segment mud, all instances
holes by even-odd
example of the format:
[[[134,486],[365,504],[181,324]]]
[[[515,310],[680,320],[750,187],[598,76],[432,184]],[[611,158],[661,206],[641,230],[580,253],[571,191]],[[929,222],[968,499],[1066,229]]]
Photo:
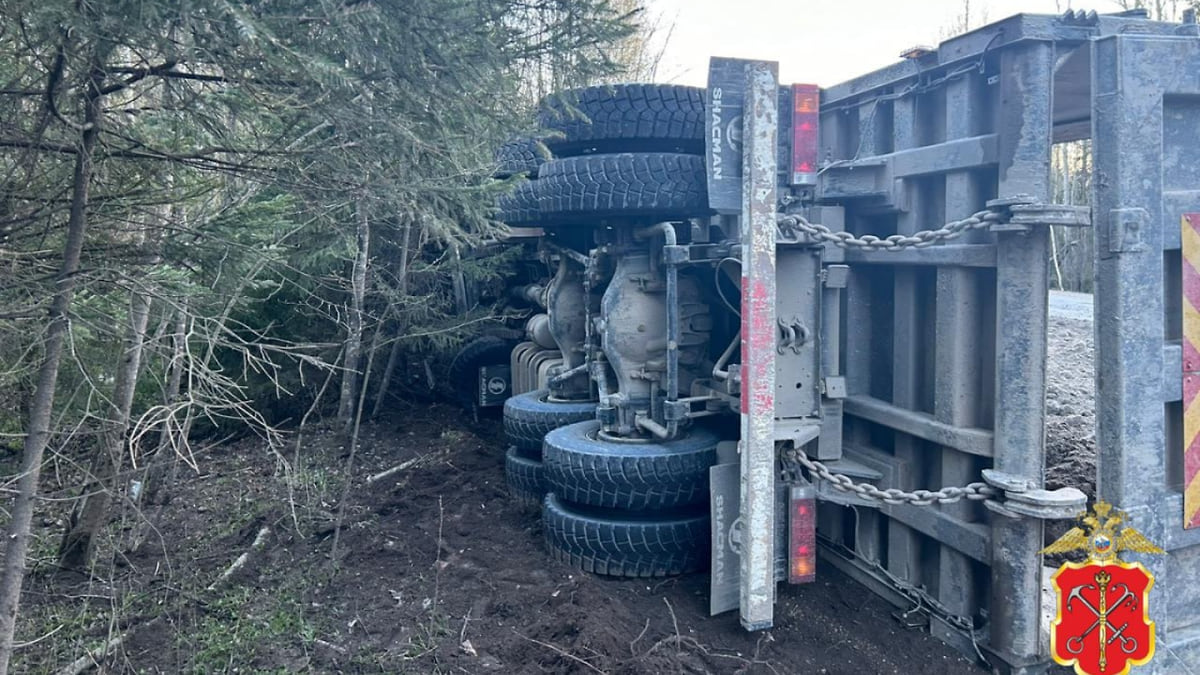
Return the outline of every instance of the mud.
[[[460,409],[437,407],[413,410],[366,430],[336,557],[332,557],[338,473],[346,460],[344,444],[331,432],[304,440],[301,456],[305,479],[289,495],[278,469],[250,442],[204,457],[203,473],[187,478],[157,527],[157,534],[136,553],[121,553],[110,570],[87,580],[44,569],[32,577],[23,640],[58,620],[72,625],[40,648],[23,654],[21,672],[47,672],[79,657],[108,637],[133,629],[130,637],[103,661],[107,672],[520,673],[982,673],[943,643],[894,619],[895,609],[823,564],[817,583],[781,587],[775,629],[757,634],[742,630],[734,613],[708,617],[707,574],[647,580],[609,579],[586,574],[550,560],[544,551],[537,512],[515,504],[505,492],[499,423],[465,424]],[[367,485],[365,477],[419,456],[426,458],[417,466]],[[248,563],[214,591],[207,588],[242,553],[249,551]],[[271,531],[263,551],[251,551],[251,542],[264,526]],[[120,603],[85,598],[120,598]]]
[[[503,479],[503,437],[498,420],[471,421],[455,406],[404,409],[364,430],[343,525],[335,527],[348,445],[333,431],[312,432],[276,457],[252,440],[219,446],[197,458],[200,472],[186,471],[173,500],[148,528],[143,517],[128,512],[90,576],[65,573],[51,565],[63,511],[50,501],[42,511],[18,641],[42,640],[18,652],[15,672],[53,672],[114,636],[129,636],[100,662],[108,673],[244,672],[372,673],[957,673],[984,672],[920,629],[905,628],[893,608],[824,563],[813,585],[780,586],[776,628],[762,633],[745,632],[733,612],[709,618],[706,574],[654,580],[607,579],[582,573],[548,559],[542,542],[538,514],[508,498]],[[1074,486],[1094,495],[1095,455],[1091,324],[1084,319],[1051,318],[1047,408],[1047,485]],[[370,484],[365,478],[416,457],[417,465]],[[247,563],[226,580],[213,584],[243,552]],[[262,551],[252,550],[252,541],[265,527],[269,533]],[[139,532],[149,536],[136,550],[128,543]]]

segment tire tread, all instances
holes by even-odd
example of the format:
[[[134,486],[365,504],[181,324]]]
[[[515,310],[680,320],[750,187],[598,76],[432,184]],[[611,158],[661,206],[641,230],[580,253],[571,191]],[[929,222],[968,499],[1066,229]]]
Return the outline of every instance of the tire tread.
[[[506,483],[510,496],[520,504],[530,506],[535,506],[541,503],[546,493],[543,468],[541,463],[518,453],[515,447],[510,447],[505,453],[505,473]]]
[[[708,563],[710,518],[706,513],[699,512],[687,515],[671,515],[655,520],[641,518],[628,520],[593,516],[568,506],[551,492],[543,501],[543,523],[547,548],[554,559],[587,572],[604,575],[626,577],[656,577],[676,575],[704,569]]]
[[[591,150],[602,152],[653,151],[679,151],[691,154],[703,154],[705,125],[703,89],[679,85],[645,84],[619,84],[598,86],[564,92],[548,98],[542,103],[538,122],[545,128],[559,133],[561,137],[546,139],[546,145],[560,157]]]
[[[557,218],[594,219],[625,216],[683,219],[708,213],[707,188],[702,157],[675,153],[634,153],[563,158],[549,162],[543,167],[536,191],[542,217],[549,221]]]
[[[666,443],[630,445],[612,443],[590,438],[599,428],[599,422],[589,421],[562,427],[546,434],[542,456],[547,486],[566,502],[597,507],[635,510],[648,509],[667,509],[706,502],[709,492],[708,470],[716,461],[716,437],[702,430],[693,430],[690,436]]]
[[[527,457],[540,459],[545,436],[555,429],[582,421],[593,419],[595,415],[595,402],[556,402],[544,400],[547,390],[538,390],[509,398],[505,403],[503,414],[503,425],[508,442],[517,448],[517,451]]]

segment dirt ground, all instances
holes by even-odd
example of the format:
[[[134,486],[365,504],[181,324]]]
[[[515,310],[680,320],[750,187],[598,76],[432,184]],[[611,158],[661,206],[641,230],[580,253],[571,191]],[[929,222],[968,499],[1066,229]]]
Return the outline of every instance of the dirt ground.
[[[1047,371],[1046,483],[1049,488],[1072,486],[1079,488],[1091,498],[1095,496],[1096,460],[1093,349],[1093,327],[1090,321],[1055,316],[1051,316],[1049,324]]]
[[[759,634],[742,630],[734,613],[708,617],[706,574],[659,580],[616,580],[587,575],[550,560],[544,551],[537,512],[510,501],[504,487],[502,433],[498,419],[468,420],[460,408],[438,405],[405,409],[364,430],[342,529],[334,528],[347,456],[345,443],[332,431],[313,431],[274,457],[255,438],[216,446],[198,459],[199,473],[186,471],[174,499],[152,525],[130,515],[106,543],[93,577],[66,574],[52,565],[62,522],[60,502],[48,502],[35,524],[40,525],[17,639],[24,643],[13,672],[86,673],[90,652],[109,639],[125,636],[100,663],[102,673],[982,673],[946,645],[893,619],[894,609],[823,563],[816,584],[780,587],[776,628]],[[1053,488],[1067,483],[1092,494],[1095,475],[1090,322],[1059,317],[1051,320],[1048,410],[1048,481]],[[47,471],[46,491],[71,484],[69,467]],[[412,459],[414,464],[388,478],[369,482],[366,478]],[[146,542],[136,549],[129,543],[141,534]],[[245,564],[225,575],[244,553]]]
[[[314,434],[302,443],[301,470],[290,505],[277,464],[251,441],[223,447],[201,461],[202,473],[187,478],[149,540],[135,553],[115,554],[111,573],[91,578],[70,577],[39,560],[30,579],[19,641],[43,640],[20,651],[17,672],[55,672],[113,636],[130,633],[104,662],[106,672],[369,673],[982,673],[938,640],[900,625],[888,605],[825,565],[814,585],[782,586],[774,630],[747,634],[733,613],[709,618],[706,574],[659,580],[616,580],[587,575],[550,560],[544,552],[537,513],[517,505],[505,494],[500,424],[494,420],[464,425],[460,409],[438,406],[414,409],[367,430],[356,463],[351,502],[338,538],[336,572],[332,561],[334,512],[345,451],[333,433]],[[365,477],[419,456],[418,465],[367,485]],[[50,515],[42,520],[45,554],[59,531]],[[247,563],[227,579],[213,585],[234,560],[250,551]],[[266,529],[260,552],[251,544]]]

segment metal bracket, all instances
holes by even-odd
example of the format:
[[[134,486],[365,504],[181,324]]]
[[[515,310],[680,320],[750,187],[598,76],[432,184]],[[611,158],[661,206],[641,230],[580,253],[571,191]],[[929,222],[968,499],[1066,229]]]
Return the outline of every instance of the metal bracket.
[[[847,387],[846,378],[841,376],[831,376],[823,378],[822,382],[823,388],[822,392],[826,398],[833,399],[844,399],[847,395]]]
[[[1148,211],[1143,208],[1119,208],[1110,210],[1109,222],[1107,232],[1103,232],[1106,242],[1107,257],[1119,253],[1136,252],[1146,250],[1144,239],[1149,226],[1150,220]]]
[[[689,402],[679,401],[663,401],[663,410],[664,420],[669,421],[681,421],[687,418],[691,410],[691,406]]]
[[[989,200],[985,204],[988,209],[996,210],[1009,208],[1019,205],[1027,205],[1036,203],[1036,199],[1030,194],[1019,193],[1008,197]]]
[[[1008,217],[1005,222],[992,225],[989,229],[994,232],[1027,232],[1034,226],[1049,226],[1090,227],[1092,223],[1090,207],[1058,204],[1047,204],[1036,202],[1030,195],[1017,195],[1007,198],[989,200],[986,204],[989,209],[1004,211]]]
[[[1072,227],[1088,227],[1092,225],[1091,211],[1090,207],[1058,204],[1042,204],[1015,204],[1011,206],[1009,223],[1025,225],[1052,225]]]
[[[1026,478],[992,469],[987,469],[982,472],[983,479],[992,487],[1005,492],[1005,501],[988,500],[983,503],[991,511],[1010,518],[1033,518],[1043,520],[1059,520],[1076,518],[1086,507],[1087,496],[1081,491],[1072,487],[1067,487],[1051,490],[1034,487],[1034,482]]]
[[[826,288],[833,289],[842,289],[847,288],[850,268],[849,266],[841,264],[835,264],[825,266],[823,273],[824,284]]]
[[[690,261],[690,250],[688,246],[684,245],[667,245],[662,248],[664,262],[669,265],[678,265],[686,263]]]

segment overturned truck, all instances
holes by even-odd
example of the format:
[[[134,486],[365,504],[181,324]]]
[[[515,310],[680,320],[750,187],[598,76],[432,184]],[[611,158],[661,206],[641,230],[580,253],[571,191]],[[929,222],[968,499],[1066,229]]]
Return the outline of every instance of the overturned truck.
[[[1186,226],[1200,209],[1200,42],[1193,15],[1182,25],[1148,21],[1144,15],[1070,12],[1060,16],[1019,15],[907,55],[901,63],[830,88],[779,84],[773,63],[713,58],[708,90],[670,85],[614,85],[561,93],[542,104],[543,139],[517,143],[502,152],[509,170],[529,177],[498,208],[518,239],[535,242],[547,277],[512,291],[540,307],[510,359],[513,396],[504,403],[508,482],[513,495],[540,505],[550,554],[591,573],[643,577],[711,569],[713,613],[737,609],[747,630],[770,628],[777,583],[811,581],[821,559],[922,617],[931,632],[1003,672],[1044,671],[1048,661],[1042,613],[1044,523],[1076,516],[1086,505],[1079,489],[1044,490],[1048,229],[1053,225],[1091,228],[1095,239],[1098,495],[1124,509],[1170,555],[1145,561],[1159,579],[1150,600],[1162,647],[1148,669],[1171,673],[1200,663],[1200,533],[1196,521],[1200,459],[1184,453],[1195,428],[1184,403],[1197,364],[1188,355]],[[1050,167],[1053,144],[1090,138],[1095,170],[1091,208],[1053,204]]]

